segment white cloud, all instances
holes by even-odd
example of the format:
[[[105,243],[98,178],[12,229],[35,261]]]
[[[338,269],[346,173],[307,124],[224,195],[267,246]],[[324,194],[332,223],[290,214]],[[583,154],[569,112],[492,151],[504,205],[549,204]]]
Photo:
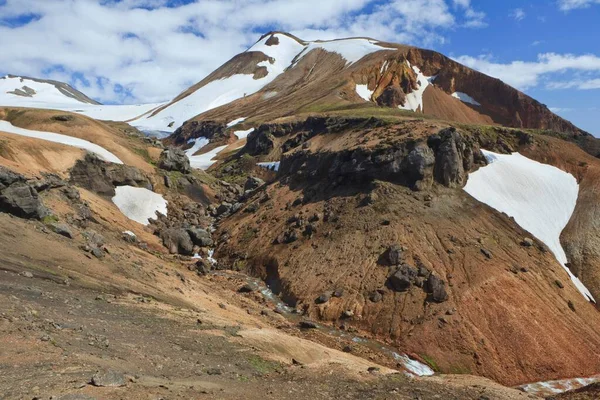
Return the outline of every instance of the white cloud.
[[[600,4],[600,0],[558,0],[559,8],[563,11],[568,11],[576,9],[585,8],[589,7],[594,4]]]
[[[516,20],[517,21],[522,21],[526,16],[526,15],[525,11],[521,8],[516,8],[510,13],[510,17]]]
[[[530,62],[520,61],[515,61],[508,63],[495,63],[490,56],[482,56],[478,57],[464,56],[456,57],[457,61],[486,74],[500,79],[512,86],[522,90],[537,86],[544,81],[546,87],[550,88],[564,88],[564,75],[568,72],[577,72],[600,74],[600,57],[591,54],[583,55],[546,53],[538,55],[537,61]],[[570,88],[589,89],[596,89],[594,79],[587,82],[583,82],[579,85],[573,84]],[[551,77],[552,81],[546,82]],[[562,87],[559,82],[563,83]]]
[[[167,100],[201,79],[220,65],[255,42],[261,34],[270,29],[290,31],[305,39],[329,38],[349,36],[369,36],[382,40],[428,46],[444,42],[446,32],[461,27],[482,27],[486,16],[472,7],[469,0],[273,0],[200,0],[173,7],[174,0],[0,0],[0,72],[51,78],[69,81],[88,95],[106,102],[157,102]]]

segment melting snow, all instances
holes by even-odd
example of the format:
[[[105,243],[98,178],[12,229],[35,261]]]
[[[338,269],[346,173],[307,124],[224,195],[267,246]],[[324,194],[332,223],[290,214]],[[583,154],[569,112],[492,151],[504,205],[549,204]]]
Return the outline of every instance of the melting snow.
[[[233,120],[226,125],[229,129],[230,128],[246,120],[246,118],[244,117]]]
[[[394,360],[401,362],[408,371],[413,374],[417,376],[431,376],[436,373],[428,366],[418,361],[411,359],[405,355],[401,355],[397,353],[393,353]]]
[[[34,138],[67,145],[83,149],[95,154],[100,158],[105,161],[119,164],[123,164],[121,160],[113,154],[100,146],[85,140],[65,135],[49,132],[29,130],[13,126],[10,122],[6,121],[0,120],[0,131]]]
[[[600,375],[596,375],[588,378],[579,378],[559,380],[532,383],[520,386],[520,389],[527,393],[533,394],[537,396],[544,397],[561,393],[572,390],[575,390],[593,383],[600,381]]]
[[[406,95],[406,101],[404,106],[399,106],[399,108],[416,112],[416,111],[420,110],[424,114],[423,99],[423,95],[427,87],[435,80],[436,76],[428,77],[423,74],[418,67],[412,66],[413,71],[417,74],[417,82],[418,88],[414,91]],[[406,61],[410,68],[411,66],[410,61]]]
[[[247,138],[247,136],[255,130],[255,128],[253,128],[243,131],[235,131],[234,134],[235,135],[239,138],[237,139],[242,139]]]
[[[368,85],[356,85],[356,91],[358,95],[362,98],[367,101],[371,101],[372,96],[374,92],[368,89]]]
[[[279,161],[275,162],[263,162],[256,164],[259,166],[268,169],[268,170],[279,171],[280,163]]]
[[[197,152],[202,148],[208,145],[209,141],[206,137],[201,137],[196,139],[190,139],[187,143],[194,143],[193,147],[186,151],[186,154],[190,162],[191,167],[197,169],[206,170],[217,161],[212,159],[219,153],[227,147],[227,145],[216,148],[206,153],[199,155],[193,155]]]
[[[167,216],[167,202],[162,195],[153,192],[147,189],[129,186],[120,186],[115,189],[116,194],[112,199],[113,202],[126,217],[143,225],[148,225],[151,218],[156,220],[156,211]]]
[[[471,104],[476,106],[480,106],[482,105],[473,98],[467,94],[462,92],[453,92],[452,97],[456,98],[462,101],[462,102]]]
[[[514,218],[519,225],[547,245],[568,274],[579,291],[589,300],[594,301],[593,296],[578,278],[574,276],[566,266],[567,258],[560,242],[560,234],[569,221],[575,208],[579,190],[577,181],[572,175],[552,166],[533,161],[517,153],[506,155],[481,150],[490,164],[469,175],[469,178],[464,190],[479,201]]]

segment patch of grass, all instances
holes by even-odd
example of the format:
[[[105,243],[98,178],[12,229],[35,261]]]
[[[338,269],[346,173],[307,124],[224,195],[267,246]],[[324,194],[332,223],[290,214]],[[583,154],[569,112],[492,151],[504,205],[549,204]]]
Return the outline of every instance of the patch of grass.
[[[447,372],[451,374],[463,374],[467,375],[471,374],[471,370],[467,367],[462,366],[458,365],[451,365],[449,368],[449,370]]]
[[[251,367],[258,373],[262,375],[268,374],[282,370],[281,364],[273,361],[269,361],[255,355],[251,355],[247,360]]]
[[[50,224],[59,222],[59,217],[53,214],[52,214],[44,217],[43,217],[41,221],[46,225],[50,225]]]
[[[421,358],[436,372],[440,372],[440,369],[438,365],[434,359],[432,357],[425,354],[420,354]]]
[[[132,148],[132,151],[144,159],[145,161],[154,166],[157,164],[155,160],[153,160],[149,153],[147,148],[141,148],[136,147]]]

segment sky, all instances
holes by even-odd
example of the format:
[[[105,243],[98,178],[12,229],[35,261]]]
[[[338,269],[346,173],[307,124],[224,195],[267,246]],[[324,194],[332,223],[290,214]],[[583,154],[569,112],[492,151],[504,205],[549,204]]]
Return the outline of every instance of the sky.
[[[545,104],[558,114],[600,137],[600,23],[600,0],[307,0],[0,0],[0,73],[52,79],[67,82],[91,97],[108,104],[152,103],[166,101],[200,80],[233,56],[247,49],[263,34],[271,30],[288,31],[305,40],[329,39],[353,36],[366,36],[385,41],[408,44],[436,50],[487,74],[501,79]]]

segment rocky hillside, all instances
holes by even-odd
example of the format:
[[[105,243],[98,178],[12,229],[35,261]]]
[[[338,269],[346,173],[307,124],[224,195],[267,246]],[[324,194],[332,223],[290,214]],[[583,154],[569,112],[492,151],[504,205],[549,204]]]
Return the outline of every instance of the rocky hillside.
[[[600,359],[591,355],[600,342],[598,313],[594,305],[582,295],[546,245],[506,216],[475,200],[463,190],[469,174],[489,164],[480,148],[502,153],[522,152],[532,159],[559,166],[582,181],[581,197],[592,196],[598,162],[575,145],[553,137],[504,128],[454,127],[447,123],[348,117],[313,117],[285,123],[264,124],[249,135],[247,143],[238,155],[226,160],[215,173],[226,178],[238,176],[246,159],[278,160],[278,171],[266,177],[268,183],[246,193],[237,209],[225,209],[217,233],[217,260],[261,278],[287,302],[307,315],[347,329],[359,329],[405,350],[443,372],[466,372],[487,376],[510,386],[538,380],[593,375],[600,367]],[[570,224],[562,235],[569,260],[581,262],[582,271],[575,271],[597,296],[595,258],[580,257],[595,236],[593,224],[583,226],[583,219],[596,208],[586,200],[578,202],[573,217],[580,221],[576,235]]]

